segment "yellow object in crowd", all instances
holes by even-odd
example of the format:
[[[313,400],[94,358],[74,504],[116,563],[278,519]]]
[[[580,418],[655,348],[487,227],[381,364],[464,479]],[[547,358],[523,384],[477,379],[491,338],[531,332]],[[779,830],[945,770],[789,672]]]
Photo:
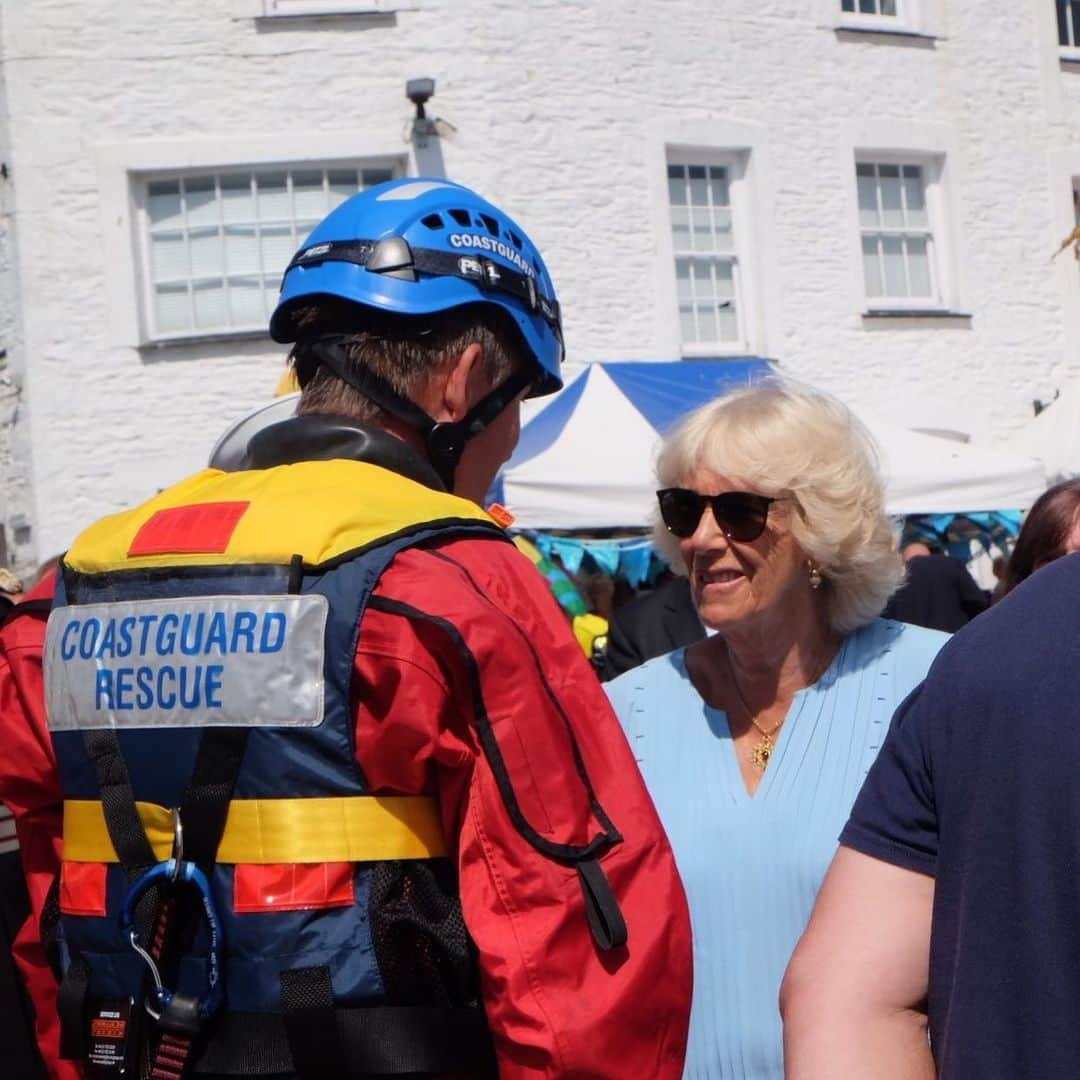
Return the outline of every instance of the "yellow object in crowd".
[[[586,655],[590,660],[596,648],[605,646],[609,627],[608,621],[599,615],[592,613],[575,616],[572,622],[573,633]]]

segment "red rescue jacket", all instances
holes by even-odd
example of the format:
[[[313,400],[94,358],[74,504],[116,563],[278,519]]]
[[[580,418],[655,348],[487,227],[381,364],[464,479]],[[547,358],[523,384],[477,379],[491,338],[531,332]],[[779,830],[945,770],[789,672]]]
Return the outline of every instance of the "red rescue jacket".
[[[438,795],[447,839],[458,860],[463,917],[478,948],[485,1003],[502,1077],[681,1077],[692,979],[689,916],[673,856],[624,736],[602,690],[542,579],[525,557],[509,545],[461,539],[430,550],[413,548],[396,557],[374,593],[435,617],[431,622],[370,607],[364,617],[355,660],[353,693],[357,751],[374,792]],[[0,633],[0,736],[7,751],[0,765],[0,797],[16,815],[34,913],[20,937],[17,955],[38,1013],[38,1036],[54,1076],[74,1077],[79,1071],[57,1058],[56,987],[37,934],[37,919],[59,861],[60,793],[44,711],[41,666],[45,618],[27,614],[11,618]],[[628,946],[618,957],[598,951],[589,932],[576,871],[535,852],[510,821],[493,775],[477,742],[472,712],[474,674],[525,816],[561,835],[587,840],[591,809],[569,797],[566,777],[577,768],[567,733],[571,726],[598,800],[624,837],[601,860],[628,927]],[[469,663],[439,622],[453,626],[476,663]],[[34,594],[49,595],[51,581]]]

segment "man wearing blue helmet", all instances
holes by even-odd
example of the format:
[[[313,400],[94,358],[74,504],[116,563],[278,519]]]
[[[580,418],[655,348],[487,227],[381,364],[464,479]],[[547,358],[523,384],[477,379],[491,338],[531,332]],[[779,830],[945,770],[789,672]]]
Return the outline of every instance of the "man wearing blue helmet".
[[[58,962],[61,1054],[120,1076],[139,1065],[153,1075],[327,1076],[680,1077],[691,986],[688,911],[671,852],[615,717],[543,580],[478,504],[517,440],[519,400],[558,389],[563,348],[558,303],[539,253],[514,221],[464,187],[442,180],[402,180],[369,189],[345,203],[320,224],[287,268],[270,332],[287,343],[302,391],[296,416],[258,431],[235,471],[212,468],[82,533],[65,557],[44,644],[45,702],[16,720],[42,732],[19,771],[54,780],[63,820],[63,858],[53,904],[41,911],[44,939]]]
[[[525,396],[540,396],[560,390],[563,343],[559,308],[550,278],[537,250],[511,219],[467,189],[443,180],[404,180],[387,182],[344,203],[317,227],[288,266],[270,328],[274,340],[294,343],[293,358],[300,386],[307,391],[301,413],[348,412],[360,420],[374,420],[423,452],[446,488],[480,501],[484,492],[475,488],[476,476],[454,477],[471,441],[497,421],[506,428],[497,446],[508,456],[516,440],[516,401]],[[449,378],[431,378],[442,367]],[[497,450],[489,435],[487,451]],[[485,464],[497,468],[506,458]],[[481,396],[476,389],[491,384]]]

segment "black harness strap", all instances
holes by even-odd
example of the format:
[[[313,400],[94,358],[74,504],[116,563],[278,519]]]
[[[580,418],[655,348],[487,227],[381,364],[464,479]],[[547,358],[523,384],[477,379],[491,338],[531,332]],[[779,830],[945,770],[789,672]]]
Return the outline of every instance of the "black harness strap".
[[[325,966],[311,966],[283,972],[280,977],[282,1014],[295,1069],[301,1080],[319,1080],[323,1077],[344,1075],[346,1061],[334,1009],[334,998],[329,968]]]
[[[112,728],[87,730],[83,734],[84,748],[94,767],[101,795],[106,827],[128,881],[132,882],[157,861],[136,807],[133,788],[116,733]],[[90,968],[82,957],[74,955],[62,978],[58,992],[57,1009],[61,1024],[61,1057],[85,1061],[87,1050],[87,1025],[86,1002],[90,978]],[[135,921],[144,941],[155,918],[155,890],[149,890],[137,904]],[[41,917],[44,930],[47,917],[54,923],[49,935],[55,939],[55,923],[59,917],[58,905],[54,916],[48,903]]]
[[[116,732],[109,728],[83,731],[83,742],[86,753],[93,763],[101,795],[106,827],[121,864],[131,882],[158,861],[137,811],[133,789]]]
[[[179,812],[183,860],[196,862],[208,876],[212,871],[250,732],[249,727],[223,727],[204,729]],[[201,1035],[202,1020],[195,1000],[178,994],[162,1012],[158,1025],[162,1034],[153,1052],[151,1075],[156,1080],[178,1080],[188,1073],[193,1046]],[[199,914],[181,893],[173,898],[173,903],[163,909],[158,921],[153,948],[163,968],[171,971],[179,961],[175,945],[185,937],[175,929],[192,922]]]
[[[333,1014],[334,1037],[340,1044],[344,1061],[340,1067],[310,1074],[319,1078],[417,1076],[466,1073],[470,1076],[498,1077],[494,1053],[484,1012],[481,1007],[397,1006],[376,1006],[368,1008],[338,1008]],[[281,1014],[232,1012],[225,1013],[193,1070],[195,1076],[233,1077],[306,1074],[295,1058],[286,1021]]]
[[[225,826],[229,807],[251,729],[247,727],[220,727],[203,730],[194,767],[181,804],[180,813],[185,858],[196,862],[206,874],[212,869]]]
[[[60,1042],[60,1057],[69,1060],[85,1061],[88,1053],[87,1039],[88,1035],[86,1005],[90,979],[90,970],[85,960],[76,954],[71,960],[59,986],[56,1005],[61,1027]]]
[[[242,762],[250,728],[212,728],[204,731],[180,810],[184,855],[207,872],[212,868],[225,825],[229,805]],[[158,861],[137,811],[133,789],[116,732],[110,728],[83,732],[84,749],[93,763],[99,785],[107,830],[129,881],[133,881]],[[81,958],[74,958],[61,984],[58,1005],[62,1026],[63,1056],[85,1058],[86,997],[89,984],[89,968]],[[150,941],[149,929],[154,926],[152,949],[164,967],[168,965],[164,954],[173,938],[170,925],[186,917],[182,911],[178,920],[171,904],[158,911],[155,890],[149,890],[136,908],[136,921],[143,941]],[[172,1032],[164,1025],[165,1035],[156,1048],[154,1068],[166,1067],[165,1057],[178,1055],[182,1072],[193,1040],[187,1031]]]

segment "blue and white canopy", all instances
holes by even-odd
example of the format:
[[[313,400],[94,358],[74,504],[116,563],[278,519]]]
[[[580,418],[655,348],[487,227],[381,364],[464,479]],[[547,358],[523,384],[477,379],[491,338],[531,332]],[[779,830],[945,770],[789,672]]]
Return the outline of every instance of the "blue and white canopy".
[[[765,360],[751,358],[728,361],[643,362],[637,361],[585,364],[576,372],[567,364],[566,388],[553,399],[540,399],[540,408],[526,420],[517,450],[493,486],[492,497],[512,511],[517,528],[589,529],[634,527],[648,525],[655,500],[654,461],[663,436],[690,410],[733,389],[744,387],[772,371]]]
[[[525,529],[587,529],[643,527],[654,519],[655,459],[662,438],[680,417],[710,399],[748,384],[771,372],[766,361],[753,358],[732,361],[624,362],[587,364],[566,373],[566,388],[554,398],[539,399],[526,416],[519,447],[489,493],[515,515],[517,527]],[[1019,509],[1028,507],[1046,486],[1042,465],[1032,459],[915,432],[863,412],[856,411],[880,446],[889,512],[895,515]]]

